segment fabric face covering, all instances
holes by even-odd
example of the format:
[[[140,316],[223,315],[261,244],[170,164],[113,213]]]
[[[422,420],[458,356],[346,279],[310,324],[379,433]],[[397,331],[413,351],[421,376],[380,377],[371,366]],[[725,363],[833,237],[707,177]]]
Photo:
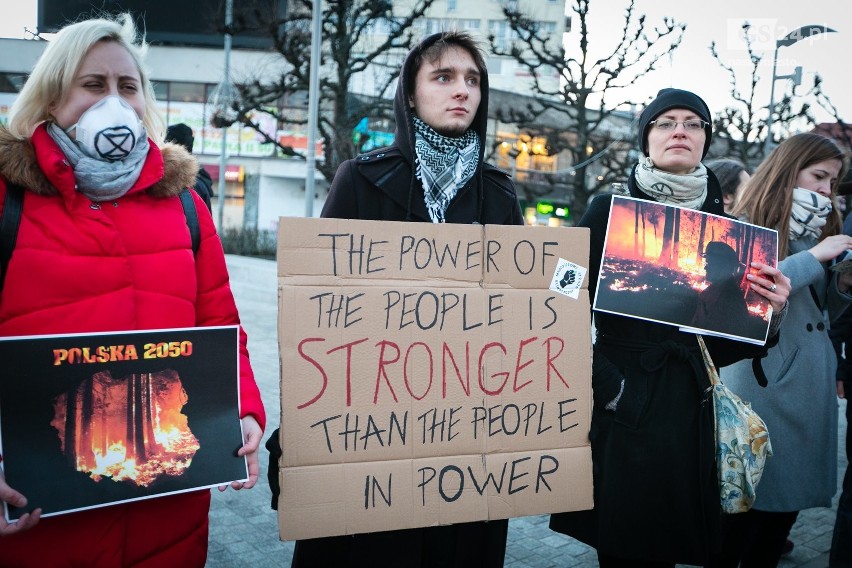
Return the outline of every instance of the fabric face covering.
[[[789,240],[795,240],[808,235],[815,238],[819,238],[830,214],[832,210],[832,201],[827,197],[804,188],[796,187],[793,191],[793,201],[789,229]]]
[[[103,98],[83,113],[76,124],[65,131],[76,130],[75,139],[82,152],[90,158],[112,162],[123,160],[127,158],[144,132],[142,123],[131,106],[121,98],[113,95]]]

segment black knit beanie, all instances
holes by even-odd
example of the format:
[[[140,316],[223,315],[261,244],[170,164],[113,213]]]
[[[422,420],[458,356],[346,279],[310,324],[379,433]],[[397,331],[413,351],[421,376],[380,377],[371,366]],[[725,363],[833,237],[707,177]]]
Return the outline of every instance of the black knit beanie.
[[[707,155],[712,139],[712,129],[710,111],[705,102],[697,95],[689,91],[671,88],[666,88],[659,91],[656,98],[647,105],[641,114],[639,120],[639,143],[644,155],[648,156],[647,137],[650,122],[666,111],[673,109],[683,109],[690,110],[707,123],[705,127],[706,136],[702,159]]]

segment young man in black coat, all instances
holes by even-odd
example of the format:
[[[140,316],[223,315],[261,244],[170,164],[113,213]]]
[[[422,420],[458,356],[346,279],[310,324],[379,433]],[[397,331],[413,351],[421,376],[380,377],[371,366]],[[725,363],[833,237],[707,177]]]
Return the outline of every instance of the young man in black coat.
[[[402,67],[394,103],[396,128],[394,144],[342,163],[336,173],[321,216],[346,219],[522,225],[524,221],[512,181],[507,174],[483,161],[487,119],[488,77],[482,53],[470,35],[460,32],[445,32],[426,37],[408,55]],[[408,568],[445,567],[503,567],[508,521],[500,520],[296,541],[292,568],[321,567],[365,567],[404,566]],[[271,451],[270,479],[275,507],[277,487],[277,461],[281,454],[277,430],[266,445]]]

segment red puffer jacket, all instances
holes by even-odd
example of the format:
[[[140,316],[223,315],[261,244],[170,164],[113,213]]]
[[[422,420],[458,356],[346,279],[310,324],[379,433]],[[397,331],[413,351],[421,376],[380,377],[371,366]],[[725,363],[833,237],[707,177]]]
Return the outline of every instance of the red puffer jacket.
[[[239,324],[222,249],[210,213],[199,197],[194,194],[202,241],[194,257],[178,191],[193,184],[198,165],[184,149],[167,143],[161,151],[153,143],[138,181],[126,195],[114,201],[96,204],[75,190],[74,173],[60,150],[41,125],[28,142],[16,139],[0,126],[0,204],[5,197],[6,179],[26,188],[18,239],[0,296],[0,336],[119,331]],[[9,537],[0,537],[0,566],[99,566],[203,566],[206,560],[209,491],[198,491],[42,519],[34,529]],[[249,361],[245,333],[240,332],[240,382],[241,416],[253,415],[264,428],[265,414]],[[0,380],[15,380],[1,373]]]

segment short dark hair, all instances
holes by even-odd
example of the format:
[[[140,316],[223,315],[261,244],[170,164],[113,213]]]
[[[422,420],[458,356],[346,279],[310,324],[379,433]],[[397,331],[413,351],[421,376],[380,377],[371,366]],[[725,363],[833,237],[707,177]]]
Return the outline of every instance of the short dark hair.
[[[711,170],[716,176],[720,184],[723,195],[727,195],[734,196],[740,183],[740,176],[741,172],[747,172],[747,168],[741,161],[729,158],[718,158],[706,162],[705,166]]]
[[[178,123],[168,127],[165,138],[166,142],[171,142],[179,144],[185,148],[191,153],[193,149],[194,141],[194,135],[192,129],[187,125],[183,123]]]
[[[415,49],[415,54],[408,79],[409,84],[405,86],[407,93],[414,94],[416,76],[424,60],[428,60],[433,63],[439,59],[452,47],[458,47],[467,51],[473,59],[481,75],[487,75],[487,70],[483,52],[478,42],[468,31],[447,31],[439,33],[437,38],[429,37],[424,39]]]

